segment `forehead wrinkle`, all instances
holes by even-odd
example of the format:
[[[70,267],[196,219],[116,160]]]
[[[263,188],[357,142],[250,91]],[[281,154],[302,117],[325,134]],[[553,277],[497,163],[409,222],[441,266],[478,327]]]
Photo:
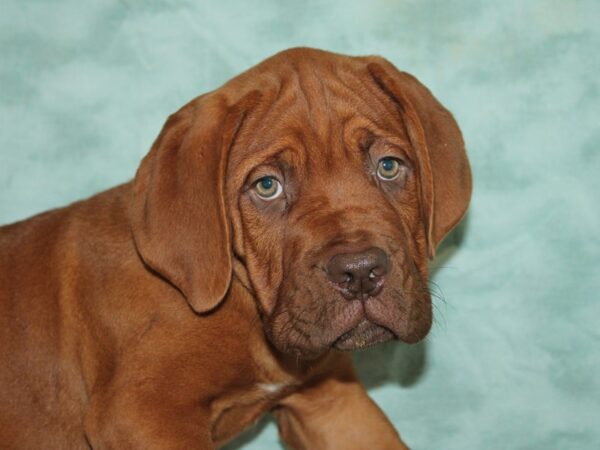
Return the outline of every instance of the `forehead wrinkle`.
[[[295,73],[296,77],[298,91],[302,94],[306,108],[312,123],[313,116],[323,115],[327,116],[327,111],[328,107],[327,103],[319,100],[324,98],[324,86],[322,81],[318,74],[316,68],[309,66],[305,66],[306,68],[302,71],[299,67]]]
[[[250,113],[247,118],[243,123],[232,146],[228,160],[228,166],[237,166],[246,158],[260,151],[266,147],[270,147],[268,136],[285,136],[285,133],[279,132],[275,132],[282,122],[272,118],[282,116],[281,110],[285,111],[294,100],[294,98],[286,94],[289,92],[286,88],[287,83],[285,78],[275,80],[278,82],[271,81],[267,86],[263,86],[263,101],[258,104]]]
[[[310,103],[308,98],[301,86],[300,79],[297,71],[292,71],[291,76],[285,77],[285,82],[282,83],[278,96],[272,102],[267,113],[261,119],[261,131],[260,135],[268,139],[271,135],[273,140],[279,136],[283,136],[287,134],[298,134],[293,130],[302,129],[306,129],[306,124],[312,116],[308,113],[310,109]]]
[[[333,80],[322,81],[324,88],[324,92],[327,92],[327,100],[332,97],[337,99],[330,108],[330,118],[335,115],[337,120],[331,122],[331,131],[336,131],[332,135],[330,142],[332,148],[341,147],[342,154],[347,158],[351,158],[355,153],[353,147],[355,143],[348,139],[347,128],[353,125],[358,120],[362,123],[362,127],[366,128],[374,132],[374,134],[386,135],[390,135],[389,127],[381,124],[381,115],[377,108],[374,109],[372,103],[368,101],[362,96],[357,93],[357,86],[351,86],[344,78],[337,78]],[[387,132],[382,131],[386,128],[388,128]]]
[[[322,107],[320,109],[325,119],[320,123],[321,127],[320,126],[319,134],[323,136],[323,141],[326,142],[331,143],[331,139],[333,134],[332,131],[334,127],[334,122],[332,119],[332,110],[330,102],[330,95],[329,91],[326,87],[324,80],[325,77],[320,77],[316,76],[316,70],[315,73],[315,78],[317,81],[321,94],[318,98],[322,100]]]
[[[253,160],[266,160],[273,150],[261,151],[266,147],[291,147],[301,150],[301,159],[306,171],[332,174],[340,164],[361,156],[354,148],[356,143],[346,138],[345,127],[350,126],[355,117],[364,117],[364,123],[374,131],[387,129],[387,135],[398,134],[382,123],[382,100],[368,91],[375,86],[367,85],[361,76],[346,70],[337,70],[333,76],[319,76],[320,68],[309,65],[294,64],[285,77],[281,77],[265,108],[254,123],[259,126],[246,141],[250,144],[247,150],[239,155],[238,159],[244,159],[250,154]],[[383,119],[389,116],[384,109]],[[377,97],[374,105],[372,97]],[[364,100],[367,95],[370,101]]]
[[[356,76],[354,72],[346,73],[345,71],[338,73],[342,76],[334,82],[329,82],[329,91],[337,94],[343,100],[334,105],[339,105],[339,109],[350,111],[342,120],[342,135],[345,142],[355,144],[351,138],[353,129],[364,128],[376,135],[394,143],[402,142],[401,147],[411,151],[411,147],[406,128],[402,115],[391,102],[381,96],[381,92],[374,83],[368,83],[365,77]],[[351,147],[345,146],[347,156],[351,156],[353,152]]]
[[[336,154],[340,152],[342,158],[350,157],[344,137],[342,121],[349,111],[353,112],[359,109],[353,104],[349,105],[345,98],[354,98],[353,90],[341,80],[337,79],[338,73],[330,74],[325,74],[323,68],[318,66],[293,62],[289,67],[289,75],[285,77],[286,83],[281,89],[286,92],[279,97],[277,107],[271,109],[269,116],[275,115],[285,121],[291,121],[291,130],[286,126],[278,128],[278,133],[283,134],[291,131],[296,133],[298,140],[304,143],[307,166],[323,168],[330,172],[334,169]],[[336,78],[337,83],[329,81],[332,76]],[[271,126],[267,132],[273,135],[273,127]],[[346,108],[340,110],[340,105],[346,104]],[[273,122],[269,120],[263,120],[263,124]],[[341,91],[336,87],[342,87]]]
[[[270,101],[267,110],[260,119],[260,136],[268,136],[276,133],[283,134],[279,128],[285,128],[285,122],[292,116],[291,112],[298,103],[297,90],[293,88],[291,79],[286,82],[282,83],[276,97]]]
[[[293,139],[286,138],[273,142],[271,145],[240,158],[238,164],[233,167],[236,173],[243,174],[243,180],[256,168],[271,163],[275,161],[288,160],[295,162],[301,159],[297,144]]]
[[[334,123],[332,109],[330,100],[331,96],[326,84],[323,80],[327,77],[320,73],[317,67],[308,64],[302,71],[298,71],[298,87],[305,101],[307,121],[310,127],[304,127],[307,134],[310,134],[311,143],[320,148],[318,154],[331,147],[333,131],[337,128]],[[326,165],[329,159],[326,158],[321,163]],[[313,151],[309,157],[315,152]]]
[[[394,129],[400,124],[405,124],[402,115],[395,103],[389,98],[375,82],[370,75],[367,77],[358,77],[358,86],[354,93],[359,98],[363,99],[367,98],[370,100],[365,102],[376,115],[379,120],[374,120],[377,122],[384,122],[387,127]]]
[[[377,124],[379,127],[394,130],[402,120],[399,113],[395,107],[385,96],[375,84],[374,82],[370,82],[370,76],[359,76],[353,71],[348,71],[342,70],[337,73],[338,77],[332,82],[329,83],[329,90],[337,93],[339,98],[343,99],[344,104],[349,105],[369,119],[373,124]],[[389,121],[390,117],[395,118],[396,120]]]

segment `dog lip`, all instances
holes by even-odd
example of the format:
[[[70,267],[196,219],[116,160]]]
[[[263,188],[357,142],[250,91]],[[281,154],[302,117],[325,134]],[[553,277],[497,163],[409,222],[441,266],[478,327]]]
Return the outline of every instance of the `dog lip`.
[[[363,349],[396,338],[396,335],[386,327],[374,323],[364,318],[360,323],[344,333],[335,340],[333,345],[336,349],[345,351]]]

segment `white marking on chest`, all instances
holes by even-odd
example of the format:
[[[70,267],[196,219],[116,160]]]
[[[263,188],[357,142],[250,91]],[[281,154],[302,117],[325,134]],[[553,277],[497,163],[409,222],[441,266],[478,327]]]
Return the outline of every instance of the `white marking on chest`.
[[[259,389],[271,394],[275,394],[283,389],[288,385],[285,383],[258,383],[257,386]]]

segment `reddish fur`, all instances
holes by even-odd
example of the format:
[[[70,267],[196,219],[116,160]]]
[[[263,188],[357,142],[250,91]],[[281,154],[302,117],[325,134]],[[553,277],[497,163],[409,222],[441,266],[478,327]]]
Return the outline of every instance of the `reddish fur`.
[[[350,322],[345,304],[318,270],[333,254],[378,245],[391,254],[392,268],[382,294],[370,303],[370,313],[403,339],[412,343],[427,334],[432,316],[427,286],[427,256],[463,215],[470,198],[470,174],[460,133],[453,119],[419,82],[378,57],[353,58],[310,49],[294,49],[278,54],[237,77],[218,90],[195,99],[170,118],[134,180],[86,200],[0,228],[0,445],[9,448],[211,449],[228,441],[268,411],[275,411],[283,439],[291,448],[404,449],[396,431],[358,383],[348,354],[328,348]],[[361,148],[372,133],[378,136],[368,152],[376,159],[395,149],[411,168],[402,184],[388,192],[369,181]],[[272,155],[273,170],[287,171],[289,207],[275,203],[259,208],[247,186],[248,177]],[[259,382],[286,385],[276,393],[260,389]],[[302,326],[310,339],[294,334]]]

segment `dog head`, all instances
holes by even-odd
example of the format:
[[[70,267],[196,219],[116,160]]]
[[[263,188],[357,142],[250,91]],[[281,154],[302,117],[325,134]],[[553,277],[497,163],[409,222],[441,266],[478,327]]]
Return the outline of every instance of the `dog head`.
[[[135,180],[131,219],[136,245],[144,262],[178,288],[198,314],[211,311],[226,295],[233,273],[254,293],[267,335],[278,350],[310,358],[332,347],[348,351],[394,338],[413,343],[425,337],[431,325],[431,301],[427,285],[427,261],[445,235],[460,221],[468,206],[471,190],[470,171],[460,131],[450,113],[415,79],[379,57],[349,57],[311,49],[292,49],[275,55],[214,91],[190,102],[168,120],[148,156],[143,160]]]

